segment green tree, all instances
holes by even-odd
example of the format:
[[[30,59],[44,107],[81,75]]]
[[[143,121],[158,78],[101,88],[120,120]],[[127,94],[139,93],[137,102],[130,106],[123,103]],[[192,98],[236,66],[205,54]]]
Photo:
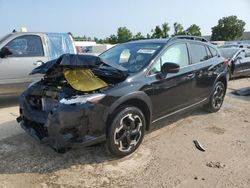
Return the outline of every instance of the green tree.
[[[185,33],[183,26],[179,23],[175,22],[174,25],[174,35],[184,35]]]
[[[83,41],[83,37],[78,36],[74,36],[73,39],[76,41]]]
[[[99,43],[99,40],[102,40],[97,38],[97,37],[94,37],[94,41],[97,43]]]
[[[118,37],[115,35],[109,35],[111,36],[107,39],[107,43],[114,44],[118,43]]]
[[[201,30],[199,26],[195,24],[192,24],[191,26],[187,28],[186,32],[191,35],[196,36],[201,36],[201,31],[199,30]]]
[[[218,21],[218,24],[212,28],[212,33],[211,40],[217,41],[222,40],[228,41],[231,40],[236,40],[241,38],[245,29],[244,28],[246,23],[242,20],[238,19],[237,16],[227,16],[229,17],[224,17]]]
[[[133,39],[137,40],[146,38],[141,34],[143,33],[139,32],[137,33],[135,33],[137,34],[133,36]]]
[[[160,26],[156,26],[154,30],[150,31],[152,32],[152,38],[162,38],[162,30]]]
[[[170,31],[170,27],[169,27],[168,23],[163,23],[162,26],[162,38],[166,38],[169,37],[168,31],[169,32]]]
[[[126,42],[132,39],[132,34],[130,30],[125,27],[119,27],[117,31],[117,42],[120,43]]]
[[[149,39],[153,37],[148,33],[147,32],[146,38]]]
[[[156,26],[155,29],[152,29],[151,32],[152,33],[151,38],[166,38],[170,35],[168,33],[170,29],[168,25],[168,23],[163,23],[162,26]],[[148,33],[147,38],[151,36],[149,35]]]
[[[92,40],[91,37],[86,37],[85,35],[83,36],[75,36],[72,38],[76,41],[91,41]]]

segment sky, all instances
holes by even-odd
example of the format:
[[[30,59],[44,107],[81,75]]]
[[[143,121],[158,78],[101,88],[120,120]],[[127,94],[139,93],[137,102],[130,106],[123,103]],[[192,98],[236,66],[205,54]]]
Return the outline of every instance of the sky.
[[[169,23],[171,30],[170,35],[173,31],[173,22],[179,22],[186,28],[192,24],[196,24],[200,26],[203,35],[211,35],[211,27],[217,25],[219,19],[226,16],[235,15],[246,22],[245,30],[250,32],[250,0],[70,0],[6,0],[0,0],[0,37],[10,32],[14,29],[18,30],[22,27],[26,27],[30,31],[57,32],[72,32],[74,36],[81,36],[85,35],[91,37],[104,38],[116,33],[118,27],[125,26],[131,30],[134,34],[140,32],[145,35],[150,32],[152,28],[165,22]]]

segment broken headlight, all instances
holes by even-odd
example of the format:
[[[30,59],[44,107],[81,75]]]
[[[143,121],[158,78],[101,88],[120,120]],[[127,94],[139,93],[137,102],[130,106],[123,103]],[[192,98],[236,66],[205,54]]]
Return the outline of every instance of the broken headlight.
[[[99,102],[99,101],[105,97],[105,94],[91,94],[91,95],[75,96],[69,99],[66,99],[64,98],[60,100],[60,103],[65,104],[83,104],[88,102],[95,103],[95,104]]]

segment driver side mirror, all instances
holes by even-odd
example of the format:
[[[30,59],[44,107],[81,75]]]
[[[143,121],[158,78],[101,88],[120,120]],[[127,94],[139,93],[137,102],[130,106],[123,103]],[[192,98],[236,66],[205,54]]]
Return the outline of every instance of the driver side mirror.
[[[0,52],[0,58],[4,58],[10,55],[12,55],[12,53],[8,47],[3,47]]]
[[[167,62],[165,63],[161,66],[161,73],[159,74],[159,78],[161,79],[165,77],[167,77],[165,76],[169,73],[178,73],[180,69],[180,66],[178,64],[174,63]]]

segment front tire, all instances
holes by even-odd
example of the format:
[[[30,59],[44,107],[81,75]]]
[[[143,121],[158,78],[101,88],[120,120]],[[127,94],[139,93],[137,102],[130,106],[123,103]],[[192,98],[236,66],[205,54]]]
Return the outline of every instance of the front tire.
[[[205,106],[208,111],[211,112],[215,112],[219,111],[223,103],[226,91],[226,87],[223,82],[219,81],[215,84],[215,87],[214,87],[212,95],[210,97],[208,104]]]
[[[115,156],[119,157],[123,157],[128,155],[132,153],[138,148],[142,141],[144,137],[145,131],[146,121],[144,115],[139,108],[131,106],[124,106],[120,108],[119,108],[116,113],[114,113],[111,125],[108,130],[107,137],[107,147],[110,153]]]

